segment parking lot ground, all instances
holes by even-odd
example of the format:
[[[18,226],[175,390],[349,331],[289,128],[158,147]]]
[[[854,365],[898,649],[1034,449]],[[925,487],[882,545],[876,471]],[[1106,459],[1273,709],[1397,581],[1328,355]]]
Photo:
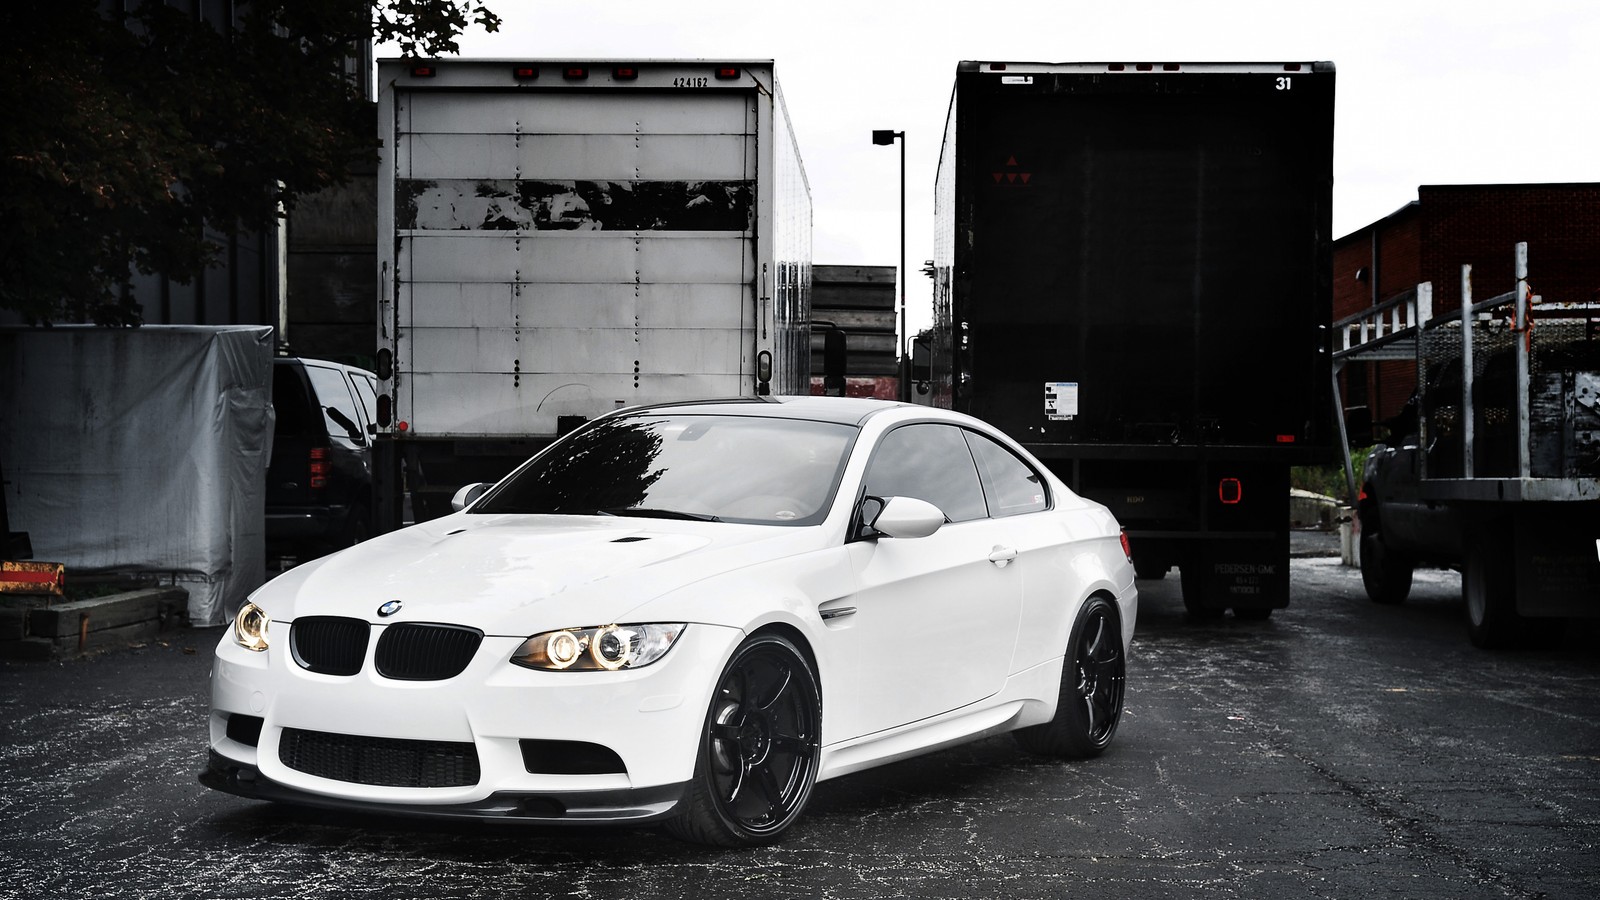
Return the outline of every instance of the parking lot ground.
[[[1006,736],[820,784],[805,819],[776,847],[732,852],[689,847],[651,831],[431,823],[276,807],[210,792],[194,781],[205,759],[206,677],[218,629],[184,631],[161,641],[67,662],[0,665],[0,898],[614,897],[1004,898],[1407,897],[1593,898],[1600,877],[1600,644],[1593,626],[1572,627],[1557,647],[1485,654],[1466,643],[1457,575],[1419,572],[1414,598],[1402,607],[1380,607],[1364,599],[1358,573],[1325,556],[1293,561],[1293,604],[1265,622],[1185,620],[1175,577],[1141,584],[1141,613],[1129,672],[1127,713],[1112,749],[1098,760],[1067,763],[1027,756]]]

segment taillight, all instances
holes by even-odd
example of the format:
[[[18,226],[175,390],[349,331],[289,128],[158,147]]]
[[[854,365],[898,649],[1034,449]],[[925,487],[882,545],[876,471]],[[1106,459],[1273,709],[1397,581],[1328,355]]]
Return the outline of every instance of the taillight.
[[[330,464],[327,460],[328,448],[311,448],[309,452],[309,468],[310,476],[309,483],[312,490],[326,487]]]
[[[1219,480],[1218,494],[1220,502],[1226,505],[1238,505],[1242,500],[1242,484],[1239,478],[1227,477]]]
[[[1133,562],[1133,557],[1130,540],[1125,530],[1120,535],[1121,546],[1130,564]]]

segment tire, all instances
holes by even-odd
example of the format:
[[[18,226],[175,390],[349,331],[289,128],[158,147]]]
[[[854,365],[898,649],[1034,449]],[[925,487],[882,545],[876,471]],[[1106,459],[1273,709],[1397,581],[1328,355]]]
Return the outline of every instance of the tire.
[[[1205,606],[1202,586],[1203,580],[1199,573],[1199,563],[1191,563],[1180,568],[1180,577],[1182,598],[1188,616],[1194,621],[1208,621],[1220,618],[1226,611],[1222,608]]]
[[[1083,759],[1098,756],[1112,743],[1123,710],[1126,672],[1120,622],[1116,609],[1110,601],[1096,596],[1089,601],[1080,612],[1069,640],[1069,654],[1065,660],[1055,715],[1050,722],[1014,731],[1015,740],[1027,751],[1046,756]]]
[[[758,634],[736,649],[716,686],[699,741],[694,775],[685,798],[683,814],[664,823],[669,834],[686,841],[724,847],[746,847],[772,843],[799,818],[809,799],[820,759],[821,700],[817,677],[805,657],[790,640],[775,634]]]
[[[1360,549],[1362,581],[1367,594],[1373,602],[1386,605],[1397,605],[1405,601],[1412,586],[1414,567],[1409,559],[1388,549],[1380,532],[1362,530],[1360,541]]]
[[[1466,608],[1469,639],[1477,648],[1496,649],[1512,646],[1519,637],[1521,621],[1515,609],[1514,568],[1509,556],[1509,540],[1497,540],[1496,536],[1505,537],[1495,529],[1483,528],[1469,535],[1466,563],[1462,576],[1462,590]]]

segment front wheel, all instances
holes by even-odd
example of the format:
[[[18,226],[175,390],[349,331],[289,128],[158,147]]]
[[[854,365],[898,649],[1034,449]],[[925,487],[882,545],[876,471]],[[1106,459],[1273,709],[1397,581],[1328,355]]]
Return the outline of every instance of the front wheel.
[[[1393,605],[1403,603],[1409,594],[1412,584],[1414,567],[1409,560],[1388,548],[1380,532],[1363,530],[1360,539],[1360,565],[1364,589],[1370,599],[1378,604]]]
[[[1069,645],[1069,657],[1065,660],[1055,716],[1050,722],[1014,731],[1017,742],[1026,750],[1043,755],[1072,758],[1089,758],[1099,755],[1109,746],[1116,731],[1123,709],[1126,671],[1120,625],[1116,610],[1110,601],[1096,596],[1086,603],[1074,626]]]
[[[821,700],[817,677],[801,652],[786,637],[767,633],[748,640],[735,651],[716,687],[699,741],[695,771],[682,814],[664,825],[670,834],[687,841],[726,847],[753,846],[774,842],[802,813],[814,783],[820,755]]]

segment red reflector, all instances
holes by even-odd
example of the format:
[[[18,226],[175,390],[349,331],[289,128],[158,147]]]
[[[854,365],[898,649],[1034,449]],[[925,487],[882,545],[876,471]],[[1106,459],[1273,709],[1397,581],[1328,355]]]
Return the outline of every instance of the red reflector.
[[[401,420],[396,426],[398,430],[404,432],[408,430],[409,426],[408,422]]]
[[[563,71],[564,78],[571,80],[585,80],[588,76],[588,69],[585,67],[572,66],[574,67],[566,67]]]
[[[1280,434],[1276,436],[1276,441],[1281,444],[1292,443],[1296,443],[1296,436],[1292,434]]]
[[[1238,478],[1229,477],[1220,480],[1218,489],[1219,499],[1224,505],[1236,505],[1242,501],[1242,484]]]
[[[513,68],[512,73],[514,79],[519,80],[532,80],[538,77],[539,71],[536,67],[528,66],[518,66]]]
[[[730,80],[739,78],[741,74],[741,68],[734,66],[720,66],[715,69],[715,77],[720,80]]]
[[[638,74],[638,68],[625,66],[623,67],[615,67],[612,72],[614,80],[625,81],[637,80]]]
[[[411,66],[410,73],[412,77],[423,78],[433,78],[436,74],[436,67],[431,65],[420,64]]]

